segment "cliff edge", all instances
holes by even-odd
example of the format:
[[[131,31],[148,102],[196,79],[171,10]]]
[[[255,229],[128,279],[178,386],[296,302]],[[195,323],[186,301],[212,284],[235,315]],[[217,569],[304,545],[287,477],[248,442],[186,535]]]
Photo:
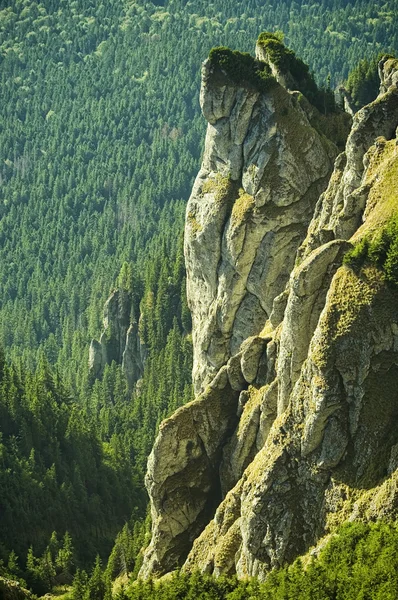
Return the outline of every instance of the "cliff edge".
[[[183,565],[184,569],[264,578],[271,569],[304,553],[346,519],[396,517],[397,496],[398,436],[394,424],[398,414],[398,294],[393,284],[394,218],[397,208],[398,161],[396,139],[398,120],[397,60],[389,59],[380,62],[381,92],[375,101],[355,114],[344,152],[338,151],[349,129],[349,118],[334,107],[326,112],[326,97],[315,87],[307,68],[272,34],[261,34],[255,58],[223,48],[213,50],[202,71],[201,107],[208,124],[203,162],[188,203],[185,234],[188,300],[193,320],[194,363],[193,378],[198,397],[163,422],[148,463],[147,484],[152,510],[152,540],[146,552],[140,576],[161,575]]]

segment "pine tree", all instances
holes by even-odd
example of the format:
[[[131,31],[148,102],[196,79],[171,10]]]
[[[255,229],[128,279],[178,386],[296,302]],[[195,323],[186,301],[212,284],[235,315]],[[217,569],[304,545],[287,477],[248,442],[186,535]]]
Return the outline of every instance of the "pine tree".
[[[104,600],[105,596],[106,588],[102,570],[101,558],[97,555],[92,573],[90,578],[87,584],[84,599],[87,600]]]
[[[79,569],[77,569],[75,575],[73,579],[72,590],[72,600],[84,600],[85,596],[85,592],[87,584],[87,580],[88,580],[86,572]]]
[[[59,573],[57,580],[63,583],[71,583],[75,559],[74,558],[74,550],[71,537],[67,531],[64,535],[61,548],[59,550],[56,557],[56,566]]]

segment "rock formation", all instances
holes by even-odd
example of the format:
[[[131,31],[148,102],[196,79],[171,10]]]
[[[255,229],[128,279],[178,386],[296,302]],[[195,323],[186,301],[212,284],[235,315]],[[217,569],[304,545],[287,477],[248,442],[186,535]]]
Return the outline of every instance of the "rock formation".
[[[141,342],[137,322],[131,319],[131,295],[123,289],[116,289],[111,294],[104,305],[104,317],[103,321],[104,329],[99,341],[93,339],[90,344],[89,355],[89,370],[93,377],[97,378],[102,376],[105,366],[113,361],[121,365],[126,375],[127,381],[130,389],[142,377],[147,353],[146,346]]]
[[[381,93],[375,101],[355,114],[345,151],[338,156],[336,147],[320,129],[315,109],[291,87],[296,79],[286,70],[278,76],[276,64],[268,64],[274,78],[263,87],[245,79],[237,80],[226,62],[205,61],[202,74],[201,106],[209,123],[203,162],[187,207],[185,242],[189,304],[193,319],[194,363],[193,379],[199,397],[163,422],[148,464],[147,483],[152,509],[152,540],[146,552],[140,576],[160,575],[182,565],[184,569],[264,578],[271,569],[294,559],[347,519],[395,517],[397,508],[398,433],[395,426],[398,413],[398,292],[387,284],[379,267],[368,265],[356,271],[342,263],[346,251],[365,236],[372,236],[398,209],[398,161],[396,132],[398,124],[398,61],[390,59],[380,63]],[[256,68],[266,74],[266,65],[256,62]]]
[[[268,92],[262,92],[245,82],[237,85],[208,59],[202,70],[201,107],[208,124],[203,162],[188,203],[185,236],[188,300],[193,320],[194,367],[193,378],[196,391],[203,390],[224,363],[236,353],[245,339],[260,332],[272,311],[273,301],[284,290],[294,263],[296,251],[304,237],[320,193],[325,189],[337,151],[334,145],[312,126],[304,103],[276,82]]]
[[[4,600],[34,600],[35,596],[30,592],[22,587],[18,581],[10,580],[4,577],[0,577],[0,597]]]

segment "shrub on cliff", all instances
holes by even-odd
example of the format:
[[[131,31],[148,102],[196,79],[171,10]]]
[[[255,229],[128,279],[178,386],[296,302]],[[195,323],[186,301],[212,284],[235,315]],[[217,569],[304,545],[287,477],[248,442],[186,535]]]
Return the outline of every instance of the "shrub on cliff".
[[[214,47],[209,54],[209,58],[212,64],[220,69],[235,83],[242,85],[249,85],[261,91],[268,91],[275,81],[271,73],[270,67],[264,63],[257,60],[248,53],[243,53],[238,51],[234,51],[226,47]]]
[[[269,59],[277,68],[283,74],[290,74],[294,79],[297,84],[297,89],[302,92],[313,105],[322,113],[336,112],[337,108],[333,93],[328,85],[319,89],[314,78],[309,69],[308,65],[303,62],[293,51],[285,46],[283,42],[283,34],[279,33],[263,32],[259,36],[257,42],[264,50]]]
[[[373,238],[367,237],[362,238],[344,257],[344,263],[355,269],[361,268],[367,260],[384,271],[385,278],[387,282],[394,286],[398,286],[398,216],[394,216],[388,222]]]

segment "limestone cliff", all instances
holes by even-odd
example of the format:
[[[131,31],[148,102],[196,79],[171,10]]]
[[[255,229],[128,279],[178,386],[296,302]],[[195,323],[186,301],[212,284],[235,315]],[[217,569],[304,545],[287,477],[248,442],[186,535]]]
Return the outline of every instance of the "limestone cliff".
[[[267,84],[257,84],[252,72],[237,78],[236,52],[232,57],[222,48],[222,60],[208,60],[203,65],[201,99],[203,114],[209,122],[203,163],[187,207],[185,243],[189,303],[193,319],[195,400],[163,422],[148,464],[147,483],[152,509],[152,539],[145,555],[141,576],[160,575],[179,566],[211,572],[265,577],[269,570],[304,553],[345,519],[394,517],[397,509],[398,433],[394,425],[398,414],[398,291],[387,283],[379,266],[368,263],[356,270],[342,263],[346,251],[365,236],[373,236],[397,209],[398,160],[396,137],[398,122],[397,60],[389,59],[380,63],[381,92],[377,99],[355,115],[344,153],[337,156],[337,148],[326,136],[327,122],[293,87],[299,81],[286,68],[280,72],[267,54],[258,52],[253,71]],[[341,114],[329,118],[342,124]]]
[[[263,91],[251,81],[235,82],[211,59],[204,62],[202,74],[201,107],[208,124],[203,161],[188,203],[185,237],[188,301],[193,320],[194,363],[193,378],[196,391],[202,390],[231,356],[235,355],[245,339],[260,332],[271,313],[275,297],[283,292],[294,264],[296,251],[304,237],[317,200],[328,183],[337,148],[310,124],[311,108],[273,79],[268,90]]]

